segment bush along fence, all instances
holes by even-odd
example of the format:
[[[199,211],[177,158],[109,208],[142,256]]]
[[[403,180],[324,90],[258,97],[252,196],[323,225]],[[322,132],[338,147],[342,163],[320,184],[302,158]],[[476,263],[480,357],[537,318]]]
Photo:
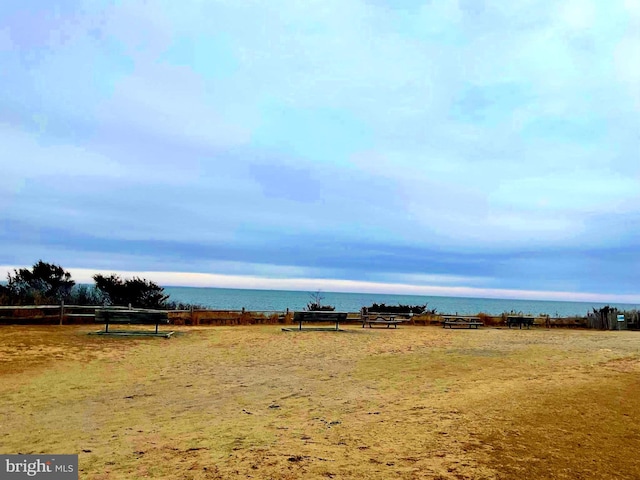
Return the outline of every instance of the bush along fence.
[[[174,325],[193,326],[208,326],[267,324],[293,324],[293,310],[275,311],[224,310],[215,309],[190,308],[179,310],[166,310],[170,323]],[[99,306],[66,305],[62,303],[58,305],[20,306],[0,306],[0,325],[56,325],[95,324],[95,309],[106,307]],[[585,316],[567,317],[552,317],[544,315],[534,316],[533,326],[545,328],[584,328],[608,330],[640,330],[640,311],[620,312],[614,309],[600,309]],[[392,315],[405,318],[408,325],[428,326],[442,325],[443,317],[452,315],[429,312],[416,314],[412,313],[400,314],[393,312],[375,312],[381,315]],[[507,325],[507,316],[513,316],[514,312],[497,315],[481,313],[474,315],[487,327],[503,327]],[[362,320],[362,312],[349,312],[346,323],[359,324]],[[131,309],[130,306],[112,306],[106,308],[121,309]]]

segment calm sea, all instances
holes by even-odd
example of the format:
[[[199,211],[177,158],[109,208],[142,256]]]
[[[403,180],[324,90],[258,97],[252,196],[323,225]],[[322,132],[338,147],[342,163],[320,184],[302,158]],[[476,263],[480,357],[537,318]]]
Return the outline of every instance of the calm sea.
[[[428,304],[429,309],[435,308],[440,313],[450,314],[473,315],[481,312],[493,315],[514,311],[532,315],[545,314],[557,317],[584,315],[593,308],[600,308],[606,305],[615,306],[622,310],[640,309],[640,305],[590,302],[571,302],[524,300],[494,299],[454,297],[358,293],[321,292],[322,303],[335,306],[337,311],[357,312],[364,306],[369,306],[374,303],[390,305],[421,305]],[[221,288],[165,287],[165,292],[171,296],[169,300],[200,305],[214,309],[239,310],[243,308],[253,311],[283,310],[303,310],[312,299],[312,292],[298,291],[233,289]]]

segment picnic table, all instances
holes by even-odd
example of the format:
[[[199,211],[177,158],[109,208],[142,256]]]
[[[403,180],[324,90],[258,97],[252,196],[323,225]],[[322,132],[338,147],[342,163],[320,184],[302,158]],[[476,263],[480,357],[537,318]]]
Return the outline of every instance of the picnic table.
[[[362,314],[362,326],[364,329],[367,324],[371,329],[373,325],[386,325],[387,329],[391,326],[397,329],[397,325],[402,323],[406,321],[405,319],[396,319],[396,315],[390,314]]]
[[[294,312],[294,322],[299,324],[299,331],[303,330],[302,324],[303,322],[318,323],[328,322],[335,323],[335,331],[339,331],[339,323],[347,320],[347,312],[321,311],[303,311],[301,312]],[[307,330],[328,330],[328,328],[307,328]],[[332,327],[330,330],[334,330]]]
[[[510,329],[513,326],[518,325],[521,330],[524,324],[528,330],[534,323],[534,317],[516,316],[507,316],[507,324]]]
[[[470,329],[475,327],[476,329],[480,326],[484,326],[483,322],[481,321],[479,317],[463,316],[443,316],[443,328],[449,327],[450,328],[457,327],[455,328],[465,327]]]

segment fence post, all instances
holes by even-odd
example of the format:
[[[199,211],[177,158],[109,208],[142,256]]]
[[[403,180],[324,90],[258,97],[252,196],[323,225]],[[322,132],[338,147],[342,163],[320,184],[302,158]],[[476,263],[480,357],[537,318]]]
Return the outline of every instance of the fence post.
[[[64,300],[61,300],[60,309],[59,325],[61,326],[63,325],[64,307]]]

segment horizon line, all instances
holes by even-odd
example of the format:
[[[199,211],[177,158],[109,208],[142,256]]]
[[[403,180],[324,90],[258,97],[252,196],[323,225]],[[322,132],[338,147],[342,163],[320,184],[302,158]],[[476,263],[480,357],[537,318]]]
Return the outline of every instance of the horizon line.
[[[453,297],[510,300],[525,300],[574,302],[619,303],[634,305],[640,305],[640,294],[608,294],[589,292],[579,292],[483,288],[463,286],[418,285],[414,284],[337,279],[297,278],[278,278],[242,275],[184,272],[115,270],[108,272],[124,277],[141,277],[164,287],[187,287],[298,291],[315,292],[379,294]],[[67,268],[77,283],[93,283],[92,275],[104,272],[96,269],[84,268]],[[16,269],[24,267],[0,265],[0,273],[4,276]]]

